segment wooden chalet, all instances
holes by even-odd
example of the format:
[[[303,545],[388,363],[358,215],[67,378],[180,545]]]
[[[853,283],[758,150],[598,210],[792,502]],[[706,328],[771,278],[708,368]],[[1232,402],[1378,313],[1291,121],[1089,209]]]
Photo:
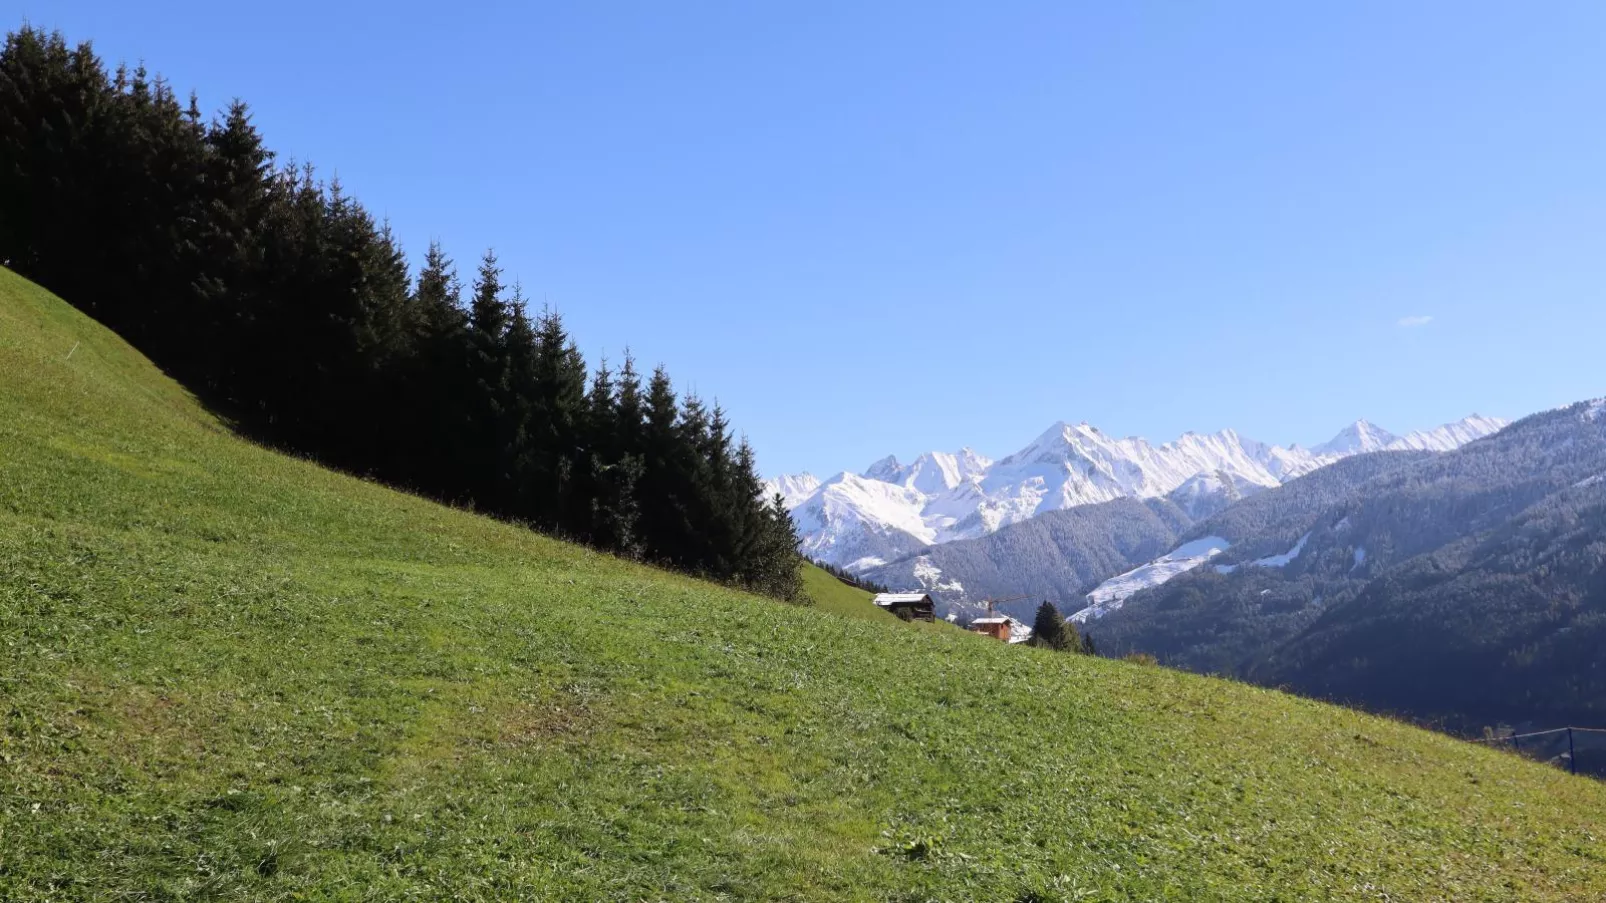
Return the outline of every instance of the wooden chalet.
[[[985,635],[1004,642],[1009,642],[1012,638],[1012,630],[1011,619],[1006,616],[990,616],[973,619],[968,626],[969,631]]]
[[[935,620],[934,603],[929,595],[921,593],[879,593],[872,599],[876,606],[893,614],[904,620],[920,620],[930,622]]]
[[[1031,636],[1031,627],[1013,617],[993,613],[970,622],[967,629],[973,632],[988,636],[1006,643],[1015,644],[1027,642]]]

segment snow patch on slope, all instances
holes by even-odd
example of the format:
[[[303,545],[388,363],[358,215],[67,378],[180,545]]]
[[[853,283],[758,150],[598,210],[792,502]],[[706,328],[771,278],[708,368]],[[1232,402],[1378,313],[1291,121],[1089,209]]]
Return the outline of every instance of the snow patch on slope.
[[[1261,558],[1251,562],[1249,566],[1282,568],[1299,556],[1311,536],[1309,532],[1300,537],[1294,546],[1286,553]]]
[[[1219,573],[1225,574],[1232,573],[1240,567],[1267,567],[1280,568],[1285,566],[1299,556],[1310,537],[1310,533],[1305,533],[1288,552],[1258,559],[1240,565],[1232,564],[1215,566],[1215,570]]]
[[[942,581],[942,570],[935,565],[930,556],[920,556],[914,560],[911,574],[927,592],[964,592],[964,587],[958,580]]]
[[[1007,618],[1010,628],[1010,635],[1008,641],[1011,645],[1027,643],[1031,640],[1033,631],[1032,627],[1019,620],[1012,617]]]
[[[1195,568],[1229,548],[1231,543],[1219,536],[1209,536],[1181,545],[1165,555],[1146,564],[1105,581],[1087,595],[1089,605],[1070,616],[1070,620],[1080,623],[1102,616],[1121,607],[1127,598],[1141,590],[1160,585],[1180,574]]]

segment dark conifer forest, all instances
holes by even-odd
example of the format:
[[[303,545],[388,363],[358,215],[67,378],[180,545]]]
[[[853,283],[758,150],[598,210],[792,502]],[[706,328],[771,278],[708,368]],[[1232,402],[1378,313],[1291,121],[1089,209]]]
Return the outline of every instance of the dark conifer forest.
[[[438,243],[428,248],[415,277],[395,236],[335,181],[321,181],[310,165],[281,164],[265,144],[242,101],[212,118],[144,68],[107,70],[88,44],[70,47],[62,37],[26,27],[8,36],[0,56],[0,262],[55,292],[122,335],[247,436],[342,469],[615,552],[786,598],[800,597],[796,535],[779,499],[764,499],[752,448],[737,439],[723,409],[677,389],[662,367],[645,374],[630,356],[589,368],[557,313],[533,315],[490,251],[464,271]]]

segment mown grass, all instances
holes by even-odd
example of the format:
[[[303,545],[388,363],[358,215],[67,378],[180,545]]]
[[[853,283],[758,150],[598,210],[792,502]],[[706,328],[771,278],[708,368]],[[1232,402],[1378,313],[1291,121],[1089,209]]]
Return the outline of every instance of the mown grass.
[[[12,274],[0,278],[0,899],[545,900],[1586,900],[1606,895],[1606,786],[1402,725],[1264,690],[1126,663],[1014,648],[949,629],[911,629],[838,593],[809,609],[787,606],[609,558],[331,472],[240,442],[115,337]]]

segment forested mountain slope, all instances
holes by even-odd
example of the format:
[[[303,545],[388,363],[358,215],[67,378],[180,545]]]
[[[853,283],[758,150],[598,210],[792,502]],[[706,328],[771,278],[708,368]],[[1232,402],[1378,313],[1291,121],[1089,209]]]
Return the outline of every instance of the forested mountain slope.
[[[1233,539],[1232,548],[1208,565],[1128,600],[1123,609],[1095,622],[1094,631],[1110,651],[1142,649],[1194,670],[1232,673],[1314,694],[1473,728],[1485,723],[1606,719],[1606,454],[1606,421],[1599,401],[1535,415],[1451,453],[1382,459],[1364,481],[1335,480],[1344,465],[1365,466],[1361,457],[1254,497],[1193,528]],[[1297,549],[1281,566],[1254,566],[1255,561]]]
[[[0,271],[0,900],[130,899],[791,900],[1267,899],[1580,900],[1606,895],[1606,787],[1534,763],[1391,722],[1266,690],[1116,661],[1016,648],[933,624],[930,630],[792,606],[618,559],[416,498],[239,440],[112,333],[12,274]]]
[[[999,609],[1028,620],[1039,602],[1047,600],[1062,604],[1079,598],[1091,583],[1166,551],[1189,522],[1186,513],[1166,499],[1125,499],[1045,513],[980,538],[940,544],[890,564],[866,571],[864,577],[890,587],[924,589],[949,608],[973,606],[982,599],[1026,595],[1030,598]]]

